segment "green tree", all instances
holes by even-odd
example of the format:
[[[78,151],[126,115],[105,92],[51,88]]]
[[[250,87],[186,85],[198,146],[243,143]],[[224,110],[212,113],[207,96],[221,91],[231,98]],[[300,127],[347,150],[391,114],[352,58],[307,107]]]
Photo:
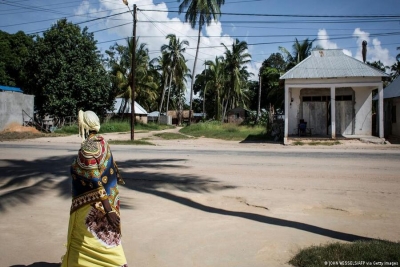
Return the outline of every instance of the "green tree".
[[[225,2],[225,0],[183,0],[179,7],[179,15],[186,10],[185,19],[186,22],[190,22],[192,28],[194,29],[197,23],[199,25],[197,46],[196,51],[194,63],[192,72],[192,76],[190,92],[190,112],[189,116],[191,117],[192,113],[193,91],[194,80],[199,48],[202,28],[205,24],[209,25],[214,19],[216,22],[221,14],[220,8]],[[189,124],[190,126],[190,119]]]
[[[112,107],[113,101],[111,90],[109,77],[103,65],[103,61],[97,47],[92,33],[89,33],[85,27],[81,32],[80,27],[69,22],[65,19],[61,19],[48,30],[43,33],[43,37],[36,36],[34,47],[28,58],[27,69],[30,70],[29,75],[29,88],[28,93],[33,93],[35,96],[35,106],[40,115],[50,114],[63,123],[63,119],[68,116],[75,116],[80,109],[87,110],[91,110],[102,116]]]
[[[120,97],[124,98],[124,104],[121,109],[121,111],[125,110],[126,104],[130,101],[132,93],[131,86],[132,75],[131,71],[132,53],[132,49],[133,43],[131,38],[127,38],[127,45],[120,45],[117,43],[110,47],[110,49],[106,51],[108,57],[107,61],[110,68],[110,75],[112,83],[113,93],[113,97]],[[154,104],[157,100],[158,96],[158,81],[157,77],[154,77],[154,72],[151,71],[150,64],[149,53],[145,43],[140,43],[138,38],[136,41],[137,46],[136,48],[136,56],[135,63],[136,61],[135,90],[135,101],[148,110],[154,108]]]
[[[251,59],[251,55],[247,51],[247,42],[236,39],[233,43],[230,50],[225,44],[221,44],[225,47],[225,68],[227,76],[228,84],[226,92],[225,90],[224,103],[225,106],[224,111],[222,118],[224,118],[228,107],[233,108],[240,105],[244,107],[248,106],[247,105],[248,97],[246,94],[246,90],[248,85],[247,81],[250,75],[247,71],[245,64],[249,63]]]
[[[295,38],[295,42],[292,46],[292,53],[290,53],[287,49],[283,47],[279,47],[280,51],[286,56],[286,66],[285,70],[289,70],[306,58],[308,57],[313,49],[313,41],[309,40],[308,38],[304,40],[304,41],[300,43],[297,38]],[[315,49],[321,49],[318,45]]]
[[[224,90],[226,84],[225,65],[224,57],[216,57],[214,61],[209,60],[204,63],[206,67],[201,74],[197,75],[194,87],[194,92],[197,93],[199,92],[202,97],[203,105],[203,111],[207,114],[208,118],[213,118],[216,120],[221,120],[222,109],[221,102],[221,95]]]
[[[165,39],[169,39],[169,44],[161,46],[161,51],[167,53],[170,66],[169,69],[170,69],[169,86],[167,99],[166,110],[167,112],[169,107],[170,94],[172,90],[171,84],[175,77],[175,84],[179,84],[178,77],[181,81],[184,77],[183,76],[188,70],[186,63],[185,57],[183,55],[186,49],[185,46],[189,46],[189,42],[186,40],[181,40],[176,38],[175,34],[168,34]]]
[[[32,37],[27,35],[21,31],[14,34],[10,34],[2,31],[0,31],[0,84],[8,86],[14,86],[19,87],[23,90],[25,90],[26,84],[26,77],[25,68],[26,60],[33,46],[34,42]]]
[[[397,79],[395,78],[399,77],[400,73],[400,62],[398,59],[390,68],[391,72],[391,76],[392,80]]]

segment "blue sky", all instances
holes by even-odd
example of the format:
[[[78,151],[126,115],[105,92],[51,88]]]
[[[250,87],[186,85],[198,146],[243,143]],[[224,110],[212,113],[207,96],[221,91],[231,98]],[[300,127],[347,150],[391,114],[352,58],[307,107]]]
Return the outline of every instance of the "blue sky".
[[[213,24],[203,30],[197,70],[199,73],[204,67],[204,61],[223,55],[225,49],[220,45],[223,43],[229,46],[235,38],[246,41],[249,45],[249,52],[252,56],[252,61],[249,65],[249,70],[255,74],[253,79],[257,79],[258,70],[262,62],[272,53],[279,52],[279,45],[290,50],[295,38],[301,41],[306,38],[315,39],[314,45],[319,45],[326,49],[331,48],[344,49],[345,53],[361,60],[361,42],[365,39],[368,43],[367,61],[381,60],[385,65],[392,65],[395,61],[395,57],[400,51],[395,49],[400,46],[400,0],[373,1],[367,0],[338,0],[334,1],[322,0],[226,0],[226,4],[221,7],[222,15],[219,22]],[[26,33],[40,32],[47,29],[58,19],[65,17],[73,23],[81,23],[81,27],[87,26],[90,32],[94,32],[100,50],[104,51],[115,42],[125,44],[124,38],[132,35],[132,15],[128,13],[114,15],[128,10],[121,0],[89,0],[85,1],[71,0],[55,0],[51,1],[37,0],[0,0],[0,30],[12,33],[22,30]],[[153,0],[129,1],[129,6],[136,4],[139,9],[138,14],[137,34],[142,42],[146,43],[152,58],[160,56],[160,46],[168,42],[165,38],[166,34],[174,33],[182,40],[187,40],[190,44],[185,55],[189,66],[192,70],[197,38],[197,29],[192,29],[189,24],[183,22],[184,15],[177,14],[179,2],[175,0],[167,1]],[[396,16],[383,18],[370,16]],[[325,17],[327,16],[350,16],[348,17]],[[97,18],[104,18],[88,22]]]

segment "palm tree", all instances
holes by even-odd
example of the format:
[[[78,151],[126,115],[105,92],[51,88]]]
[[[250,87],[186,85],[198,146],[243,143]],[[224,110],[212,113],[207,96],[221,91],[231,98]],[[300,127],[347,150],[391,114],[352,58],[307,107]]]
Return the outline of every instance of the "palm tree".
[[[168,77],[170,72],[168,54],[164,51],[161,56],[158,58],[153,59],[151,63],[154,64],[154,63],[158,64],[157,70],[161,71],[161,82],[164,81],[162,87],[163,89],[161,94],[161,98],[159,102],[159,107],[158,122],[160,122],[160,117],[162,112],[162,108],[165,95]]]
[[[225,100],[225,107],[223,115],[223,118],[225,118],[226,110],[230,101],[232,109],[234,105],[243,104],[246,97],[244,89],[247,87],[247,79],[250,75],[244,65],[250,62],[251,58],[250,54],[246,52],[248,47],[247,42],[236,39],[232,45],[232,51],[226,45],[222,43],[225,48],[225,55],[226,69],[228,77],[228,87],[227,94]]]
[[[312,46],[314,41],[309,40],[308,38],[306,39],[301,43],[299,42],[297,38],[295,38],[295,42],[292,46],[293,51],[291,54],[286,48],[282,47],[279,47],[280,51],[286,56],[286,61],[287,63],[286,70],[288,70],[292,68],[303,60],[309,56],[313,48]],[[317,45],[316,49],[323,49],[318,46]]]
[[[124,112],[127,104],[131,98],[132,91],[131,88],[131,66],[132,48],[133,44],[132,40],[128,38],[127,41],[127,46],[116,44],[106,53],[110,56],[109,62],[111,78],[115,96],[118,96],[124,98],[124,104],[120,107],[120,112]],[[149,109],[151,105],[158,98],[157,87],[157,83],[149,72],[149,55],[147,47],[146,49],[146,44],[143,43],[136,47],[136,74],[135,76],[136,82],[135,98],[137,102],[144,106],[144,108]],[[136,44],[139,44],[139,39],[137,39]],[[133,109],[133,102],[132,107]]]
[[[204,75],[198,77],[205,80],[201,84],[204,84],[203,101],[203,112],[205,112],[206,93],[209,92],[214,96],[214,105],[215,103],[214,111],[215,119],[220,121],[221,117],[221,110],[222,112],[220,97],[226,82],[225,67],[225,63],[224,59],[221,55],[220,57],[216,57],[214,61],[209,60],[204,63],[208,68],[204,71]]]
[[[225,2],[225,0],[183,0],[179,7],[179,15],[187,8],[185,16],[185,21],[191,23],[191,27],[194,29],[197,23],[199,25],[197,46],[196,51],[194,63],[192,72],[192,76],[190,92],[190,101],[189,122],[189,126],[191,122],[192,111],[193,93],[193,89],[198,52],[199,48],[202,28],[205,24],[209,25],[213,20],[217,21],[221,13],[220,8]]]
[[[169,44],[167,45],[163,45],[161,48],[161,52],[166,52],[168,56],[168,60],[170,64],[170,70],[171,70],[169,79],[169,87],[167,100],[166,111],[168,112],[169,103],[170,97],[170,93],[172,88],[171,85],[174,75],[176,78],[175,72],[177,67],[183,69],[187,69],[186,65],[186,61],[182,53],[184,53],[186,49],[184,46],[188,46],[190,44],[189,43],[186,39],[181,42],[179,38],[177,39],[175,35],[176,34],[168,34],[165,39],[169,39]]]

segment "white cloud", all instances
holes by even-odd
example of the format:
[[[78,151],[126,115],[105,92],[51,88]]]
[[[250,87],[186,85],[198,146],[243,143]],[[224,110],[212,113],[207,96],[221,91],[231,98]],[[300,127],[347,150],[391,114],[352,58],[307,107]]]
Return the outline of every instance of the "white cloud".
[[[187,40],[189,44],[184,55],[188,61],[187,65],[192,71],[196,52],[198,29],[198,24],[193,30],[189,23],[185,23],[177,17],[170,18],[168,12],[158,12],[161,11],[169,11],[165,3],[154,4],[152,0],[136,0],[134,1],[129,1],[129,5],[137,4],[138,9],[137,16],[138,21],[137,26],[137,35],[140,39],[140,43],[146,43],[149,50],[151,59],[157,57],[161,54],[160,50],[162,45],[168,42],[165,38],[167,34],[174,34],[181,40]],[[216,56],[224,56],[225,49],[220,43],[224,43],[229,49],[235,39],[223,33],[221,22],[214,22],[204,28],[201,37],[200,46],[195,75],[199,74],[204,68],[204,62],[207,60],[214,60]],[[132,14],[127,13],[115,17],[111,17],[105,21],[104,25],[100,25],[99,28],[109,28],[108,33],[101,32],[106,40],[111,39],[105,35],[113,34],[122,38],[132,36],[132,25],[128,22],[132,22]],[[123,12],[126,7],[122,2],[100,1],[95,6],[99,6],[98,11],[105,10],[111,10],[108,15]],[[84,1],[76,12],[84,14],[91,9],[89,2]],[[248,70],[252,72],[257,76],[259,66],[253,66],[249,63]],[[187,89],[190,90],[190,80],[188,80]],[[122,44],[126,41],[122,40],[118,43]],[[189,92],[185,95],[189,100]],[[128,25],[118,26],[125,23],[129,23]],[[122,9],[118,8],[117,4],[118,2]],[[106,13],[100,13],[105,17]],[[148,10],[158,10],[156,11],[146,11]],[[175,12],[171,14],[175,17]],[[163,23],[157,23],[158,20]]]
[[[357,38],[357,44],[358,48],[357,50],[356,57],[357,59],[362,61],[362,43],[364,40],[367,41],[367,61],[373,62],[374,61],[379,61],[379,60],[386,66],[390,66],[395,63],[395,58],[390,56],[389,50],[385,48],[382,48],[381,43],[377,38],[373,38],[371,43],[370,34],[367,32],[363,31],[359,28],[356,28],[353,33],[353,36]]]
[[[335,43],[331,41],[327,32],[325,29],[320,29],[318,32],[317,44],[323,48],[326,49],[339,49],[339,46]],[[352,52],[350,50],[344,49],[343,50],[344,54],[349,55],[347,56],[352,56]]]

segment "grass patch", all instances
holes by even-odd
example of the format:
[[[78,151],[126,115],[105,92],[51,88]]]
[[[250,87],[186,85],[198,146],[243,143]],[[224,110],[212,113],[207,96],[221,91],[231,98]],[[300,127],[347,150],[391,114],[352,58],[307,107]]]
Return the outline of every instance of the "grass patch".
[[[318,141],[314,141],[307,144],[309,145],[316,146],[321,145],[330,146],[342,144],[338,141],[322,141],[324,142]]]
[[[306,144],[305,143],[301,141],[296,141],[291,144],[298,146],[302,146]]]
[[[338,262],[337,266],[354,265],[357,260],[359,264],[354,266],[361,266],[368,265],[368,263],[382,262],[384,266],[393,266],[388,264],[385,265],[385,262],[390,263],[395,263],[399,264],[400,260],[400,242],[393,242],[381,240],[375,240],[373,241],[358,241],[351,243],[339,243],[339,242],[326,245],[314,246],[302,250],[289,261],[290,264],[297,267],[311,267],[330,266],[329,263]],[[349,263],[345,264],[344,261],[353,261],[353,264]],[[339,264],[341,262],[344,264]]]
[[[166,140],[170,140],[185,139],[191,139],[191,137],[178,133],[158,133],[160,134],[155,134],[155,136],[159,137]]]
[[[15,140],[30,139],[44,137],[55,137],[64,136],[64,134],[52,133],[41,133],[23,132],[1,132],[0,135],[0,141],[10,141]]]
[[[127,121],[109,121],[111,122],[106,122],[102,124],[99,132],[100,134],[104,133],[125,132],[130,132],[131,128],[130,127],[130,123]],[[174,128],[174,126],[166,125],[162,125],[155,123],[150,123],[146,124],[140,123],[136,123],[134,129],[135,133],[140,132],[156,131],[161,130]],[[55,133],[72,134],[78,134],[79,130],[78,129],[78,125],[65,126],[56,130]]]
[[[154,146],[155,144],[152,143],[145,140],[112,140],[108,141],[109,144],[118,145],[150,145]]]
[[[338,141],[315,141],[307,142],[299,141],[295,141],[291,143],[293,144],[291,145],[300,146],[306,145],[315,146],[321,146],[319,145],[326,146],[330,146],[342,144]]]
[[[180,132],[189,135],[197,137],[203,137],[219,139],[239,141],[244,140],[250,136],[257,136],[257,140],[269,140],[266,134],[265,127],[257,126],[241,126],[234,124],[225,124],[215,121],[211,121],[213,122],[208,122],[193,124],[190,126],[185,127],[180,130]]]

